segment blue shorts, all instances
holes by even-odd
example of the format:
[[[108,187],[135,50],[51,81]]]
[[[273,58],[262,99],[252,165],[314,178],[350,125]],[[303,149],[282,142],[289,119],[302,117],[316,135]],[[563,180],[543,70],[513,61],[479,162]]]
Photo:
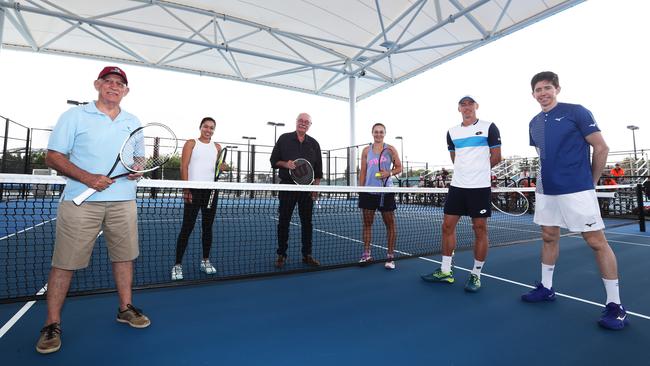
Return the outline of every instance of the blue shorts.
[[[479,188],[461,188],[453,186],[450,186],[444,208],[444,213],[449,215],[466,216],[473,218],[491,217],[491,187]]]

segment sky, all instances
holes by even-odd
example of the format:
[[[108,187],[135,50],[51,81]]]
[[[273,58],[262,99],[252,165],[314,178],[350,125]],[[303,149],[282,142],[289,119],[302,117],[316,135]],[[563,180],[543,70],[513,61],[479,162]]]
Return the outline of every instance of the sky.
[[[528,145],[528,121],[541,110],[531,94],[530,79],[536,72],[550,70],[559,74],[561,87],[559,101],[582,104],[592,111],[611,151],[632,150],[632,132],[625,127],[631,124],[641,127],[636,133],[637,149],[649,149],[650,125],[646,120],[644,103],[648,95],[650,57],[647,44],[650,35],[645,18],[650,12],[650,2],[641,0],[590,0],[539,22],[374,95],[357,103],[356,144],[371,142],[371,124],[382,121],[387,127],[386,142],[394,145],[408,161],[428,162],[430,168],[452,165],[446,145],[446,130],[462,120],[456,106],[461,96],[471,93],[479,103],[478,117],[496,123],[502,134],[502,156],[535,156],[535,150]],[[160,122],[169,125],[182,139],[199,137],[198,124],[203,116],[213,116],[217,122],[215,140],[233,143],[245,143],[241,136],[256,136],[258,144],[273,145],[274,130],[266,121],[283,122],[287,125],[277,129],[278,134],[295,130],[295,119],[299,112],[310,112],[314,123],[308,133],[318,139],[323,149],[333,149],[350,145],[349,106],[347,102],[257,85],[128,65],[116,64],[127,72],[131,91],[121,104],[124,109],[138,116],[144,122]],[[68,106],[66,100],[90,101],[97,98],[92,83],[106,62],[0,49],[0,115],[32,127],[51,128]],[[34,147],[45,147],[45,133],[36,133]]]

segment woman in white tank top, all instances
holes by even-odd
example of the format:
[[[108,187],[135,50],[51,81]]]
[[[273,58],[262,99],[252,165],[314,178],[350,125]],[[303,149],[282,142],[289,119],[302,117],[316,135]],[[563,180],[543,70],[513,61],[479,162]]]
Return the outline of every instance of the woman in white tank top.
[[[177,240],[176,255],[176,260],[171,272],[172,280],[183,280],[182,260],[190,235],[193,230],[199,210],[202,214],[202,259],[200,265],[200,270],[208,275],[215,274],[216,270],[209,260],[209,256],[212,243],[212,227],[216,211],[217,201],[216,195],[211,208],[207,209],[207,202],[212,190],[200,189],[184,189],[184,210],[182,227]],[[198,181],[213,181],[215,174],[215,165],[221,146],[211,141],[216,123],[211,117],[204,117],[200,124],[200,138],[187,140],[183,147],[181,161],[181,180]]]

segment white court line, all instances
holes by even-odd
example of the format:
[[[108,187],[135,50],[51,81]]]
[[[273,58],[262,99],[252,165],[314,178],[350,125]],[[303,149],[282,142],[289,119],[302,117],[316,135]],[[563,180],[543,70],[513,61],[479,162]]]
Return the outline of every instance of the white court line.
[[[599,307],[601,308],[605,308],[605,305],[588,300],[562,293],[558,292],[555,292],[556,296],[558,296]],[[533,286],[512,280],[497,276],[484,273],[481,273],[481,277],[483,276],[487,277],[508,283],[513,284],[527,288],[532,289],[535,287]],[[626,310],[627,314],[633,315],[650,321],[650,316]],[[431,259],[424,257],[417,257],[422,260],[436,263],[440,264],[442,262]],[[457,266],[453,266],[454,268],[462,270],[468,272],[472,270]]]
[[[54,219],[47,220],[35,225],[30,227],[5,236],[0,238],[0,240],[5,240],[9,238],[17,235],[34,229],[35,228],[43,225],[56,220],[56,218],[52,218]]]
[[[37,301],[30,301],[25,303],[21,309],[8,321],[3,326],[0,330],[0,340],[17,322]],[[38,291],[37,295],[41,295],[46,292],[47,287],[47,283],[42,289]]]
[[[650,247],[650,244],[646,244],[640,243],[621,241],[615,240],[606,239],[610,243],[615,243],[631,245],[637,246]],[[580,234],[574,233],[572,233],[566,236],[566,237],[570,238],[574,238],[584,240]]]
[[[641,237],[646,238],[650,238],[650,234],[645,235],[629,233],[617,232],[611,231],[607,231],[606,229],[605,233],[609,234],[613,234],[629,236]]]
[[[30,308],[37,302],[33,300],[26,303],[23,306],[17,313],[13,315],[11,319],[4,324],[2,328],[0,328],[0,339],[14,326],[21,317],[25,315]],[[47,283],[37,292],[36,296],[41,295],[45,293],[47,289],[48,284]],[[103,234],[103,231],[100,231],[97,238]],[[53,221],[55,219],[47,221]],[[1,239],[5,238],[0,238]]]
[[[603,308],[605,307],[605,305],[588,300],[562,293],[556,291],[556,296],[564,297],[569,299]],[[481,275],[504,282],[521,286],[526,288],[533,289],[533,286],[505,278],[485,273],[481,273]],[[314,229],[316,231],[355,242],[362,243],[362,241],[332,233],[318,229]],[[626,310],[627,313],[650,321],[650,316]],[[425,257],[417,257],[419,259],[430,262],[441,264],[441,262]],[[468,272],[472,270],[457,266],[452,267]],[[395,252],[406,255],[412,255],[412,254],[395,250]],[[388,248],[377,245],[371,243],[372,246],[384,249]],[[299,226],[299,224],[291,222],[291,224]]]

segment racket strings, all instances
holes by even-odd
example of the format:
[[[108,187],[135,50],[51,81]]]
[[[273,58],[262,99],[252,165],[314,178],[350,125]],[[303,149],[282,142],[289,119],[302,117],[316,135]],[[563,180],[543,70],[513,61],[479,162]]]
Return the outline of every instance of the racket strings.
[[[296,165],[295,169],[290,170],[290,175],[294,182],[298,184],[304,185],[308,185],[312,183],[314,179],[314,173],[313,169],[311,165],[307,160],[303,159],[296,159],[294,162]]]
[[[529,193],[515,192],[492,192],[492,205],[498,210],[504,213],[515,215],[519,215],[523,214],[527,212],[530,205],[529,198],[525,195]]]
[[[153,170],[167,162],[176,153],[177,147],[176,135],[167,127],[162,125],[152,124],[154,125],[147,125],[129,137],[125,142],[120,152],[120,159],[125,167],[134,172],[145,172]]]

